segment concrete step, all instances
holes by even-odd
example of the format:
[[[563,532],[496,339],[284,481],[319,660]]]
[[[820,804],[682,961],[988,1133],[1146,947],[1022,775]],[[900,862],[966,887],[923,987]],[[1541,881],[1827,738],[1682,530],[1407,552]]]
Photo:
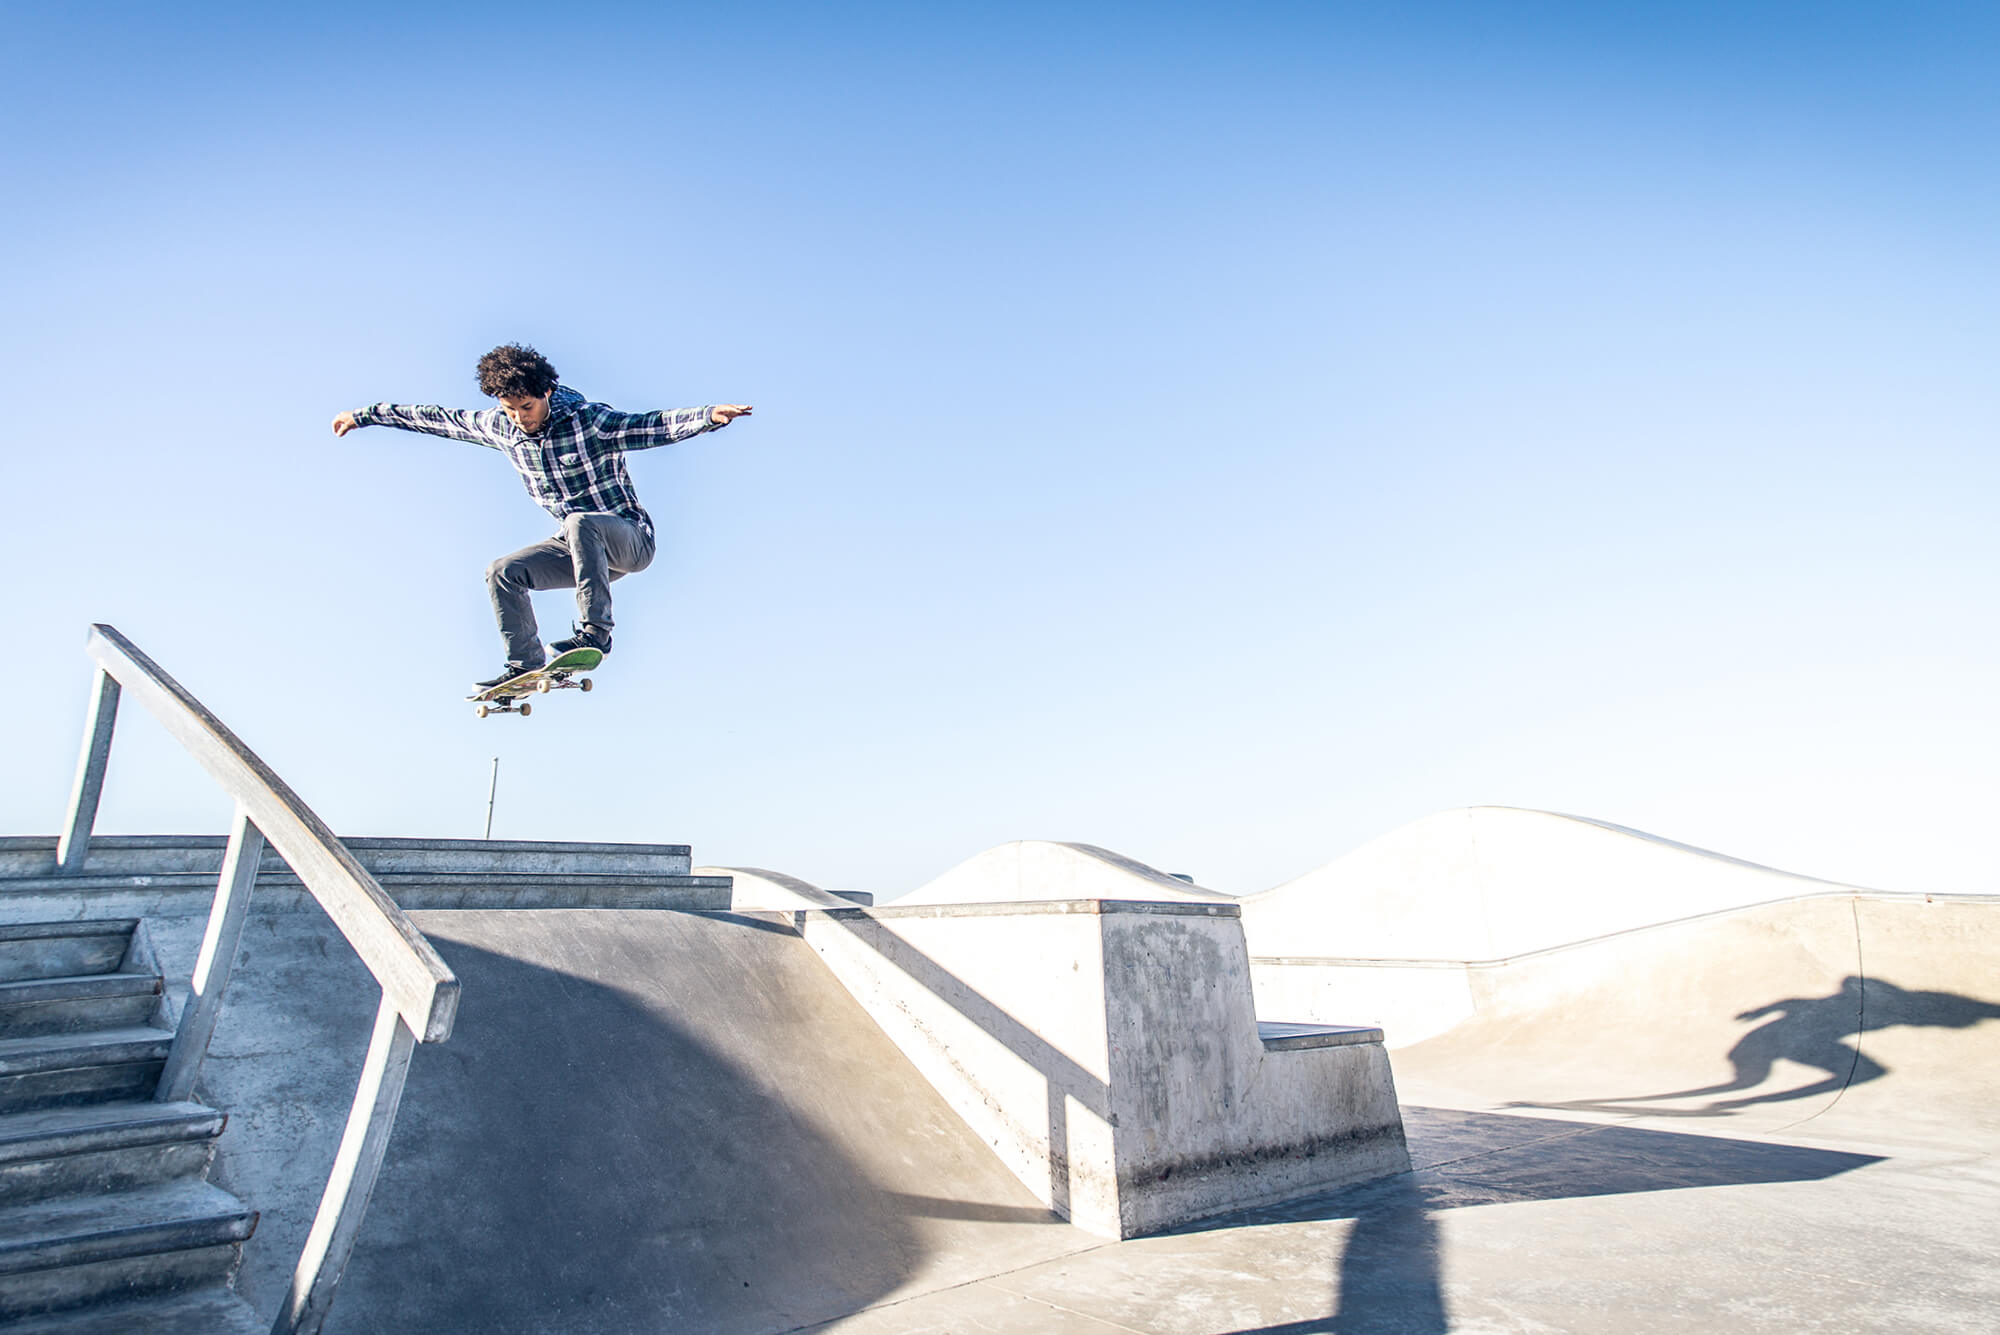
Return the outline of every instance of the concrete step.
[[[130,1026],[83,1034],[66,1034],[0,1039],[0,1113],[26,1112],[38,1109],[148,1097],[153,1092],[174,1039],[170,1031],[142,1026]]]
[[[1262,1045],[1267,1051],[1298,1050],[1327,1047],[1383,1043],[1384,1031],[1377,1026],[1366,1026],[1268,1021],[1260,1021],[1257,1026]]]
[[[252,1235],[258,1214],[232,1195],[203,1181],[181,1181],[105,1197],[90,1193],[0,1209],[0,1319],[79,1308],[106,1300],[227,1283],[240,1257],[240,1244]]]
[[[122,964],[137,922],[133,918],[88,921],[16,922],[0,926],[0,981],[79,976],[112,972]]]
[[[164,984],[157,974],[111,973],[0,982],[0,1039],[143,1025],[154,1019]]]
[[[7,1335],[267,1335],[272,1322],[258,1317],[253,1309],[225,1285],[211,1285],[192,1292],[124,1300],[10,1323],[6,1328]]]
[[[107,1194],[204,1175],[213,1157],[215,1140],[227,1122],[224,1114],[198,1103],[127,1102],[41,1110],[0,1116],[0,1208],[75,1194]]]

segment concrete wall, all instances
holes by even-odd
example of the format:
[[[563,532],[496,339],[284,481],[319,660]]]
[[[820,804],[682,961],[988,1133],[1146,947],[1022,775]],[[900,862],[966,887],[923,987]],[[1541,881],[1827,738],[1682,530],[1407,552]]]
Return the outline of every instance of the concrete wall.
[[[1268,1046],[1259,1033],[1240,922],[1232,905],[1082,899],[1037,903],[810,911],[795,917],[809,943],[918,1068],[1036,1196],[1083,1228],[1111,1237],[1134,1236],[1200,1217],[1404,1169],[1408,1163],[1388,1060],[1378,1042],[1291,1049]]]

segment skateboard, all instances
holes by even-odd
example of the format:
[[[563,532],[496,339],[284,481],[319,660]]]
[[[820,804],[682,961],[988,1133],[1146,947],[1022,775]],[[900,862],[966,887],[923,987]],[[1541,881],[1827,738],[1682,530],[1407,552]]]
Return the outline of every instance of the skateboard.
[[[476,716],[483,718],[495,713],[518,713],[525,717],[532,713],[531,703],[523,696],[560,689],[591,690],[591,679],[576,674],[596,668],[603,660],[605,654],[594,648],[578,648],[559,655],[539,668],[523,672],[496,685],[479,691],[466,698],[476,703]]]

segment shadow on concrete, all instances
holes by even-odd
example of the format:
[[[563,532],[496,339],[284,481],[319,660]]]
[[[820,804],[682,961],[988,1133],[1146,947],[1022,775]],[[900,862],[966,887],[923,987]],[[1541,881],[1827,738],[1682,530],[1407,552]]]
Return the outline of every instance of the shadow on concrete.
[[[1034,1201],[898,1053],[794,935],[724,914],[419,914],[419,923],[464,984],[462,1009],[451,1041],[418,1053],[375,1198],[327,1327],[330,1335],[406,1331],[445,1335],[638,1335],[667,1330],[737,1333],[776,1331],[842,1318],[915,1279],[960,1283],[992,1262],[1026,1265],[1089,1243]]]
[[[463,1008],[453,1040],[415,1062],[375,1205],[328,1328],[336,1332],[579,1332],[764,1330],[861,1307],[890,1289],[917,1253],[901,1203],[887,1197],[793,1109],[758,1087],[722,1052],[617,989],[440,939],[439,950],[464,983]]]
[[[1323,1318],[1235,1330],[1226,1335],[1436,1335],[1450,1330],[1438,1218],[1444,1212],[1465,1207],[1692,1188],[1822,1180],[1881,1160],[1876,1156],[1661,1131],[1405,1105],[1403,1113],[1416,1168],[1410,1173],[1189,1226],[1174,1232],[1188,1234],[1253,1225],[1352,1220],[1337,1268],[1335,1310]]]
[[[1889,1069],[1865,1054],[1865,1034],[1897,1026],[1965,1029],[1988,1019],[2000,1019],[2000,1004],[1951,992],[1910,990],[1888,981],[1849,975],[1835,991],[1825,997],[1789,997],[1737,1014],[1737,1021],[1765,1020],[1742,1037],[1726,1055],[1734,1071],[1730,1080],[1705,1086],[1651,1094],[1558,1102],[1514,1103],[1506,1105],[1666,1117],[1708,1117],[1753,1106],[1834,1094],[1889,1074]],[[1790,1088],[1750,1094],[1769,1081],[1780,1059],[1826,1072],[1823,1078]],[[1693,1108],[1656,1107],[1652,1104],[1706,1098],[1706,1104]]]

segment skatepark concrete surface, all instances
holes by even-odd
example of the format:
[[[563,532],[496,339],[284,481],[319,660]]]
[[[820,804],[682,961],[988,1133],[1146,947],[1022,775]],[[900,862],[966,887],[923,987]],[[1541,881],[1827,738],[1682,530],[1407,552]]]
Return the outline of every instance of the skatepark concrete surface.
[[[1393,1057],[1412,1171],[1146,1237],[1112,1242],[1061,1222],[1037,1202],[891,1043],[781,914],[592,909],[424,911],[413,915],[463,981],[463,1005],[451,1042],[419,1052],[369,1220],[327,1329],[337,1335],[383,1332],[995,1332],[1295,1335],[1311,1332],[1991,1331],[2000,1328],[2000,1124],[2000,900],[1829,893],[1717,912],[1488,961],[1471,1014]],[[265,1210],[239,1288],[265,1309],[281,1287],[330,1159],[367,1031],[372,995],[352,961],[294,912],[254,918],[204,1083],[232,1116],[215,1177]],[[813,886],[769,872],[744,890],[779,907],[822,907]]]

